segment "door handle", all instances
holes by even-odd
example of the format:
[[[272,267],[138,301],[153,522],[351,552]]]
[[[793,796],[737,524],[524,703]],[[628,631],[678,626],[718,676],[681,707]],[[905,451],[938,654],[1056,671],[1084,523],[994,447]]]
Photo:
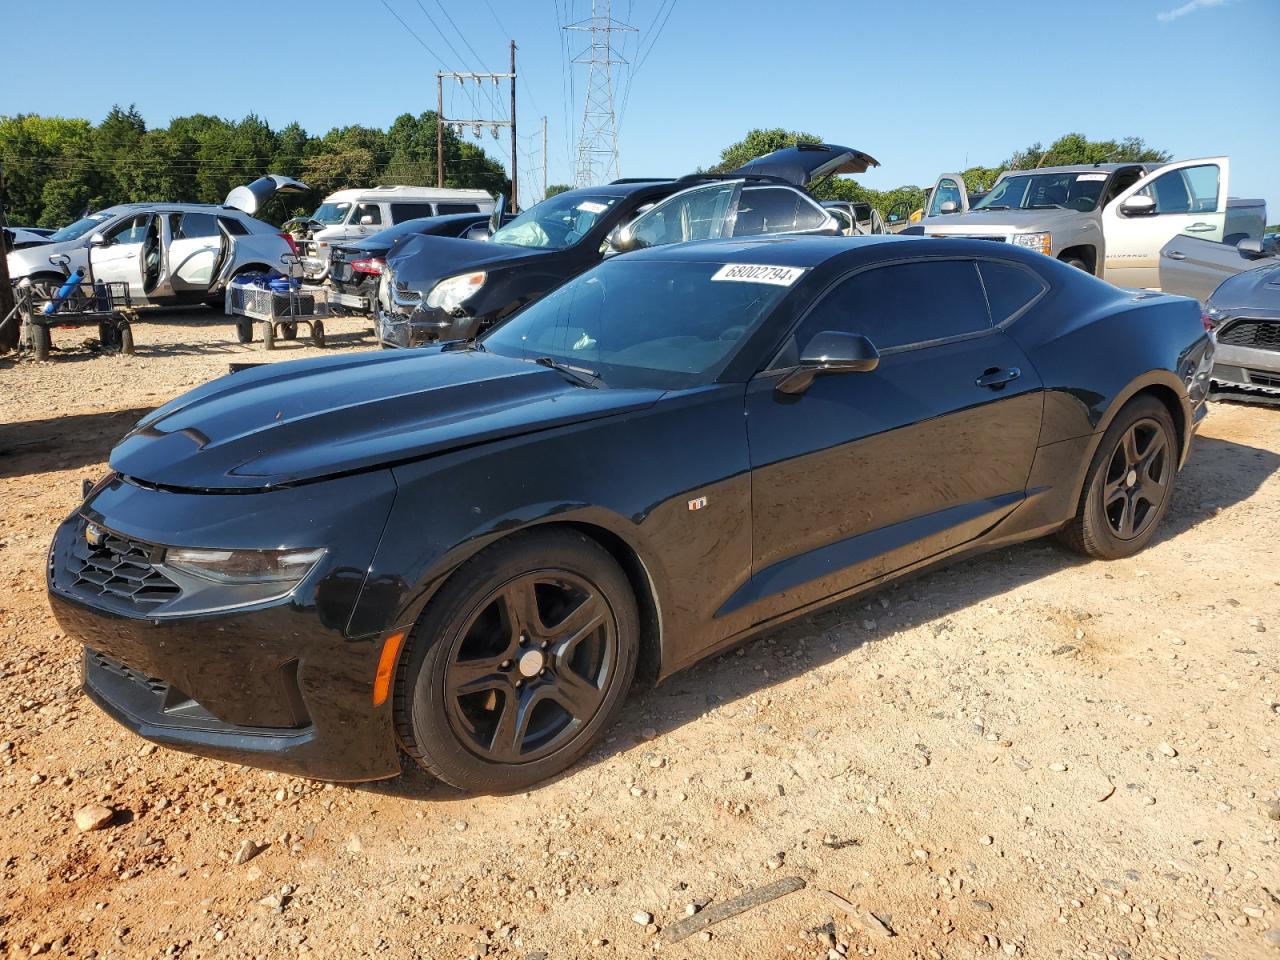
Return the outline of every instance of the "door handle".
[[[1186,260],[1186,255],[1177,251],[1170,251],[1164,255],[1169,259],[1178,260]]]
[[[1186,227],[1187,232],[1205,232],[1212,231],[1214,228],[1213,224],[1200,222]]]
[[[1005,369],[995,368],[989,368],[979,377],[975,381],[975,386],[984,387],[994,390],[1000,390],[1008,383],[1018,378],[1021,373],[1019,368],[1014,367]]]

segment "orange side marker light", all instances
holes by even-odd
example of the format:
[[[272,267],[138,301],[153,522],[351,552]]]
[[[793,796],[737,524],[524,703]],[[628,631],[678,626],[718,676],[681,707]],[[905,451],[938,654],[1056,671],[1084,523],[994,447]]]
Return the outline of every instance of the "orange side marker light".
[[[394,675],[397,658],[406,634],[402,631],[389,635],[384,641],[377,668],[373,689],[373,706],[380,706],[385,703],[389,696]]]

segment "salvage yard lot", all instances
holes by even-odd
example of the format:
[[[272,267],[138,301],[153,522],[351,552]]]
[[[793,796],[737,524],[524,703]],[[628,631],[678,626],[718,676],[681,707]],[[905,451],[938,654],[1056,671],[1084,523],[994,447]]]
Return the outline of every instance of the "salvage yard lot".
[[[1280,957],[1280,877],[1280,408],[1214,404],[1154,545],[1131,560],[1090,564],[1046,541],[998,551],[803,619],[647,691],[637,690],[606,742],[559,779],[515,797],[463,797],[409,766],[399,780],[357,787],[332,786],[158,750],[115,726],[78,693],[79,645],[53,622],[44,595],[44,555],[56,524],[78,501],[81,481],[101,476],[109,448],[143,412],[239,363],[319,354],[298,342],[269,353],[236,343],[225,317],[200,311],[151,315],[136,327],[137,356],[96,356],[65,331],[49,364],[0,360],[0,698],[0,956],[120,957],[532,957],[825,958],[833,946],[880,957]],[[692,903],[719,902],[790,875],[808,887],[672,945],[667,930]],[[371,349],[374,340],[354,319],[332,325],[329,350]],[[81,834],[73,814],[98,802],[116,811],[112,827]],[[879,917],[892,936],[835,908],[819,891],[831,890]]]

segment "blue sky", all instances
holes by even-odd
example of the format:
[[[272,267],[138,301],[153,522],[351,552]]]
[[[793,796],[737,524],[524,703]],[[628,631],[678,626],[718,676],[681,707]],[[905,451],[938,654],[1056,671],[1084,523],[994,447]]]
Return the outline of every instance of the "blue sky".
[[[1097,139],[1137,135],[1181,158],[1226,154],[1232,158],[1231,195],[1266,197],[1272,223],[1280,219],[1280,113],[1275,64],[1280,62],[1280,0],[1073,0],[1072,4],[1005,0],[958,5],[922,0],[834,3],[816,8],[750,0],[613,0],[614,16],[640,28],[622,40],[623,55],[638,63],[620,130],[622,175],[676,175],[715,161],[721,149],[755,126],[800,129],[867,151],[883,165],[860,179],[874,188],[931,183],[940,171],[1000,162],[1017,148],[1073,130]],[[522,165],[540,185],[541,116],[550,117],[549,181],[572,182],[571,146],[585,91],[585,67],[566,68],[560,25],[589,15],[589,0],[384,0],[434,52],[430,55],[378,0],[307,0],[293,5],[226,0],[210,4],[173,0],[42,3],[6,2],[9,38],[73,33],[86,39],[81,53],[13,72],[0,90],[0,114],[32,112],[101,118],[113,103],[135,103],[150,123],[164,124],[171,116],[199,112],[238,117],[253,111],[277,127],[295,118],[313,133],[352,123],[386,126],[399,113],[435,109],[435,71],[480,68],[477,59],[441,13],[442,5],[488,69],[505,70],[508,33],[519,42]],[[505,158],[508,146],[484,135],[487,150]],[[449,94],[455,113],[474,108],[456,92]],[[568,44],[577,53],[586,40],[575,34]]]

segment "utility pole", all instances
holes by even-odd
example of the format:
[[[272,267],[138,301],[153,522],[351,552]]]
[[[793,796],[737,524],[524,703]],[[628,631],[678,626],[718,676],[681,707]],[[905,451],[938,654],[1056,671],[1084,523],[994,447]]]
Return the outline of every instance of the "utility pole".
[[[563,28],[570,31],[587,32],[591,35],[589,48],[574,58],[573,62],[589,64],[589,72],[578,149],[575,183],[579,188],[620,177],[614,92],[613,66],[628,63],[612,48],[612,34],[620,32],[634,32],[636,28],[613,19],[611,15],[611,0],[592,0],[592,17]]]
[[[511,40],[510,49],[510,60],[511,68],[509,73],[463,72],[437,72],[437,186],[444,187],[443,133],[446,125],[453,126],[459,134],[464,127],[472,126],[478,136],[482,127],[491,130],[496,139],[498,128],[510,128],[511,138],[511,177],[512,181],[511,208],[515,209],[517,202],[517,139],[516,116],[516,44]],[[470,118],[444,117],[443,83],[446,78],[456,80],[461,87],[472,81],[478,86],[487,81],[497,86],[500,80],[508,80],[510,84],[510,119]]]
[[[443,145],[443,131],[444,127],[443,114],[443,74],[437,72],[437,100],[438,104],[437,115],[437,187],[444,188]]]
[[[510,44],[510,125],[511,147],[511,176],[512,188],[510,205],[513,212],[518,210],[517,136],[516,117],[516,51],[517,47],[515,41],[511,39]]]
[[[17,347],[19,338],[19,324],[16,317],[10,315],[15,312],[15,306],[7,261],[8,250],[7,229],[8,225],[5,210],[5,175],[3,165],[0,161],[0,352]]]

